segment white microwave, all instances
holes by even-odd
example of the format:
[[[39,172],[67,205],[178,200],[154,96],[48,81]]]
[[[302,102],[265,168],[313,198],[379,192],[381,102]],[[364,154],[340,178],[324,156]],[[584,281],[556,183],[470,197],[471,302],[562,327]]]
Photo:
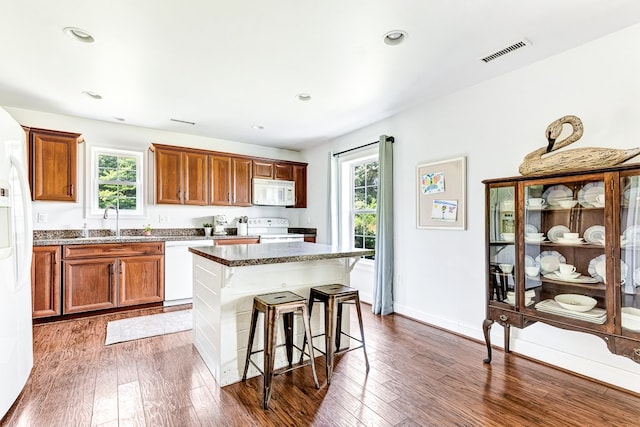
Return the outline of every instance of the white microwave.
[[[295,181],[276,180],[255,178],[252,181],[252,205],[277,206],[293,206],[295,203]]]

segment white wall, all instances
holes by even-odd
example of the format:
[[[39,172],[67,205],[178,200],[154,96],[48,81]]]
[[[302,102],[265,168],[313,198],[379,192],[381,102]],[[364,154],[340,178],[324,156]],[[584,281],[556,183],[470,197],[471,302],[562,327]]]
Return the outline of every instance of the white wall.
[[[640,39],[640,24],[529,66],[417,107],[396,116],[303,152],[309,164],[309,187],[307,216],[319,227],[318,242],[327,242],[327,160],[331,150],[337,151],[377,140],[380,134],[394,135],[396,142],[394,148],[395,260],[394,289],[395,311],[482,340],[481,324],[485,316],[484,215],[484,179],[518,175],[518,166],[526,154],[546,144],[544,132],[549,123],[565,114],[574,114],[583,119],[585,134],[572,148],[595,146],[624,148],[640,146],[640,57],[635,53]],[[594,336],[561,330],[538,324],[524,330],[514,332],[512,343],[513,350],[640,393],[640,364],[609,353],[604,342]],[[416,168],[418,164],[462,155],[467,156],[467,203],[468,227],[466,231],[420,230],[416,228]],[[495,325],[492,331],[493,342],[502,346],[502,327]],[[479,363],[486,356],[482,350],[477,356]]]
[[[301,155],[297,152],[178,133],[168,132],[120,124],[45,113],[8,107],[4,107],[19,123],[26,126],[70,132],[81,133],[86,141],[78,146],[78,178],[79,193],[77,203],[61,202],[34,202],[34,229],[79,229],[86,222],[89,228],[115,228],[113,219],[85,218],[87,157],[92,146],[117,148],[145,152],[145,169],[150,172],[149,166],[153,166],[153,157],[148,148],[153,143],[189,147],[284,160],[301,161]],[[292,226],[306,225],[297,223],[303,209],[290,209],[274,207],[179,206],[153,204],[153,179],[145,175],[146,214],[144,218],[121,219],[121,228],[142,228],[143,224],[151,224],[153,228],[180,228],[201,227],[203,222],[212,222],[212,215],[221,214],[226,215],[229,221],[242,215],[254,217],[261,216],[273,216],[290,218]],[[48,217],[47,222],[37,222],[38,214],[44,214]],[[168,217],[168,221],[160,223],[160,216]]]

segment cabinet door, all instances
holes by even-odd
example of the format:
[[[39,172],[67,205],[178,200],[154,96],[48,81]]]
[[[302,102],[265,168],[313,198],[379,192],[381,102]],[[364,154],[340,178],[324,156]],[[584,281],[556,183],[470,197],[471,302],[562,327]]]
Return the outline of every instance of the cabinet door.
[[[156,168],[156,203],[161,204],[182,204],[183,172],[183,165],[182,152],[175,150],[168,150],[156,148],[155,152]]]
[[[208,177],[208,156],[202,153],[188,152],[184,152],[183,156],[184,174],[183,178],[184,182],[183,201],[184,205],[207,205],[208,197],[207,191]]]
[[[610,197],[613,180],[609,174],[590,174],[559,179],[529,181],[522,184],[523,196],[523,230],[521,239],[524,254],[521,275],[524,279],[525,298],[524,303],[524,312],[551,320],[564,322],[603,331],[613,327],[613,304],[614,288],[618,286],[620,274],[626,276],[627,264],[619,258],[605,255],[614,253],[613,231],[616,227],[611,219],[612,208]],[[595,303],[595,307],[584,315],[577,311],[582,305],[582,301]],[[563,302],[563,298],[571,298],[571,309],[564,310],[557,301]]]
[[[209,157],[209,196],[210,204],[215,205],[231,205],[231,158],[223,155],[211,154]]]
[[[294,208],[307,208],[307,165],[293,165],[293,179],[295,183],[295,201]]]
[[[153,255],[151,256],[122,257],[118,259],[119,273],[119,283],[118,306],[127,306],[158,302],[164,301],[164,257],[161,255]]]
[[[278,180],[288,180],[290,181],[294,179],[293,166],[291,163],[279,163],[277,162],[273,164],[275,169],[274,174],[274,178]]]
[[[116,282],[117,274],[116,258],[100,258],[98,259],[81,259],[64,261],[64,314],[76,313],[88,311],[112,308],[116,307],[116,299],[117,287]]]
[[[275,175],[274,168],[274,162],[266,160],[258,159],[254,159],[252,164],[253,166],[253,177],[257,178],[268,179],[273,179]]]
[[[32,300],[32,318],[38,318],[61,315],[61,287],[60,266],[61,246],[41,246],[39,247],[33,247],[33,254],[31,272]]]
[[[249,158],[238,158],[234,157],[232,160],[232,199],[231,204],[235,206],[251,206],[251,191],[252,169],[252,160]]]
[[[619,296],[621,304],[620,313],[620,334],[638,341],[621,340],[619,354],[624,354],[640,362],[640,318],[640,173],[637,171],[621,172],[620,183],[620,211],[619,248],[621,263]],[[618,350],[619,344],[616,340],[616,349]],[[616,232],[613,239],[618,237]]]
[[[501,308],[508,309],[515,305],[515,297],[510,297],[515,293],[516,253],[516,210],[515,185],[492,186],[488,188],[487,212],[488,218],[488,244],[487,253],[488,257],[487,280],[487,295],[490,306],[498,304]]]
[[[31,170],[31,184],[33,200],[66,201],[75,201],[77,192],[76,183],[76,156],[79,134],[51,131],[36,129],[31,129],[29,133]]]

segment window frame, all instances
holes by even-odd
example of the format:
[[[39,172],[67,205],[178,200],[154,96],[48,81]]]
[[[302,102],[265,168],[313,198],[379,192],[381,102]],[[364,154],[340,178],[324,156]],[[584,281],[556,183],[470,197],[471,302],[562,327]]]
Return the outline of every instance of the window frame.
[[[341,245],[346,246],[353,247],[355,238],[354,231],[354,216],[356,212],[353,208],[354,191],[353,180],[353,172],[357,165],[364,164],[374,161],[378,161],[378,146],[347,155],[341,155],[339,159],[339,175],[338,179],[339,185],[339,240]],[[373,258],[363,258],[360,262],[371,263],[375,262]],[[372,214],[377,215],[376,210],[373,210]],[[357,213],[364,213],[362,210]]]
[[[98,157],[101,155],[107,155],[125,157],[132,157],[136,159],[136,180],[134,184],[136,185],[136,210],[123,210],[118,213],[120,217],[140,218],[145,216],[145,204],[144,183],[143,179],[144,175],[144,153],[140,151],[119,149],[115,148],[93,146],[90,151],[90,182],[88,194],[88,217],[101,217],[105,210],[99,207],[98,190],[99,186],[98,173]]]

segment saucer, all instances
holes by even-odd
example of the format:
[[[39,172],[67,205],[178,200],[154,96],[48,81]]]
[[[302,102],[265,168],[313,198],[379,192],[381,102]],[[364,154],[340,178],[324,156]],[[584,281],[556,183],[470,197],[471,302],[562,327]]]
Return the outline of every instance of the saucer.
[[[582,274],[578,272],[574,272],[567,274],[563,274],[558,271],[555,271],[554,273],[558,278],[563,279],[574,279],[580,276]]]
[[[573,239],[569,239],[561,237],[558,237],[556,242],[558,243],[565,244],[582,244],[584,243],[584,239],[582,238]]]

